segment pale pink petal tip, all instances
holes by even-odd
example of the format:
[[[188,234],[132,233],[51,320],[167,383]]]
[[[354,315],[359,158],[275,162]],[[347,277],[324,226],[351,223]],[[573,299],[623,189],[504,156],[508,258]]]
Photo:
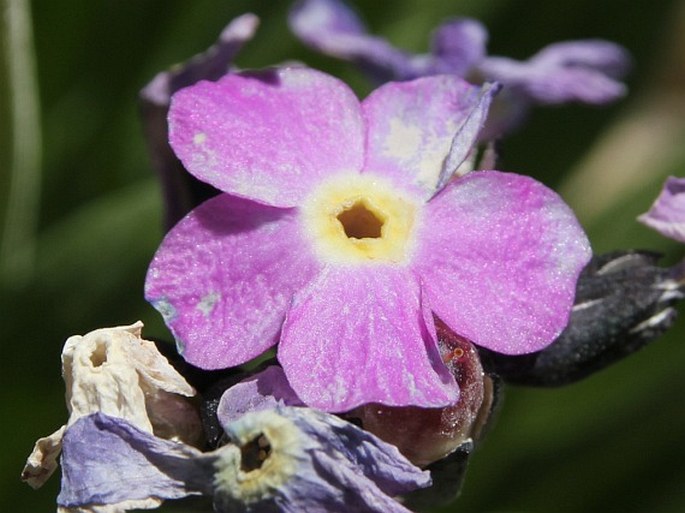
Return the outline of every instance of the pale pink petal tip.
[[[685,243],[685,178],[669,177],[666,181],[660,194],[648,212],[638,217],[639,221],[657,231],[666,237]]]

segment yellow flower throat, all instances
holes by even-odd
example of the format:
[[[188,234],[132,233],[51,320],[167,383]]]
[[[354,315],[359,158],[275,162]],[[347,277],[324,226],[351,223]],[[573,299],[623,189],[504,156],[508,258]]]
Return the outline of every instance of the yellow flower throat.
[[[327,262],[338,263],[360,263],[372,261],[399,263],[407,260],[412,248],[418,209],[417,204],[386,181],[366,175],[347,174],[329,179],[312,192],[303,205],[302,211],[305,227],[318,255]]]

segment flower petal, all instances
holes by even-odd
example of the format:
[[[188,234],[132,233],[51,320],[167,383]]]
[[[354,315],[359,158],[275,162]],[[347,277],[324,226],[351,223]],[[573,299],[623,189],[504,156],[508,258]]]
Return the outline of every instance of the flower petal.
[[[344,455],[346,460],[374,482],[384,493],[393,496],[408,492],[430,484],[430,474],[426,471],[421,471],[402,455],[397,447],[358,427],[335,416],[311,409],[283,409],[309,437],[316,440],[328,452],[337,451]]]
[[[659,196],[648,212],[638,217],[639,221],[652,228],[665,236],[683,243],[685,243],[685,178],[669,177],[665,183]]]
[[[249,377],[234,385],[224,392],[219,402],[216,413],[219,421],[224,428],[229,424],[248,412],[270,409],[280,405],[295,406],[304,406],[290,386],[281,367],[273,365],[256,374]]]
[[[173,95],[169,116],[171,146],[191,174],[223,191],[273,206],[288,207],[297,205],[323,177],[335,172],[360,170],[363,156],[363,130],[359,103],[353,92],[339,80],[319,72],[303,68],[282,68],[251,74],[229,74],[217,82],[200,82]]]
[[[26,463],[20,478],[34,489],[38,489],[47,481],[57,468],[57,459],[61,453],[63,435],[67,425],[63,425],[57,431],[46,437],[39,438],[35,443],[32,452],[27,459]]]
[[[296,490],[286,490],[289,508],[285,509],[285,513],[299,513],[305,511],[313,513],[346,513],[350,512],[367,513],[411,513],[411,511],[394,499],[381,491],[378,486],[360,474],[358,470],[347,465],[342,465],[339,459],[323,450],[316,453],[316,465],[317,473],[307,472],[298,477],[301,482]]]
[[[289,18],[289,25],[294,34],[309,46],[322,53],[354,62],[361,66],[373,77],[380,82],[413,78],[417,75],[412,56],[394,47],[384,39],[368,35],[366,29],[355,13],[347,5],[337,0],[302,0],[293,5]]]
[[[171,499],[211,492],[213,467],[200,457],[199,451],[187,445],[158,438],[135,427],[122,419],[96,413],[80,419],[67,429],[63,441],[62,470],[62,488],[57,500],[59,506],[68,508],[102,504],[135,503],[140,501],[137,507],[144,507],[145,501],[153,501],[148,508],[158,504],[160,499]]]
[[[390,178],[398,186],[410,191],[416,196],[427,199],[433,194],[444,176],[452,173],[467,156],[476,140],[492,96],[497,92],[490,84],[483,88],[472,85],[455,76],[441,75],[407,82],[386,84],[373,92],[362,104],[367,126],[367,152],[364,170]]]
[[[223,194],[208,201],[193,211],[167,235],[152,262],[146,280],[146,297],[162,314],[177,340],[181,353],[189,363],[205,369],[223,368],[243,363],[260,354],[275,343],[288,305],[294,292],[305,285],[318,271],[318,265],[300,234],[300,228],[294,211],[272,208]]]
[[[631,64],[631,59],[626,49],[615,43],[603,40],[576,40],[550,44],[539,51],[531,60],[538,64],[555,65],[569,67],[581,67],[598,71],[612,77],[619,78],[623,76],[629,71]]]
[[[140,91],[140,97],[143,102],[165,107],[168,107],[172,95],[180,89],[194,84],[201,80],[217,80],[226,73],[234,58],[248,41],[252,39],[259,24],[259,18],[253,14],[247,13],[234,19],[224,28],[215,44],[200,54],[196,55],[181,65],[159,73]]]
[[[523,92],[538,103],[553,104],[576,101],[594,104],[602,104],[616,100],[625,94],[627,88],[619,79],[629,68],[629,57],[623,48],[609,41],[573,41],[549,45],[527,61],[523,62],[503,57],[489,57],[479,64],[479,71],[490,80],[495,80]]]
[[[444,73],[451,73],[466,78],[471,69],[479,63],[486,55],[486,47],[488,36],[487,30],[480,21],[470,18],[458,18],[442,24],[435,31],[432,38],[432,53],[436,61],[441,63]]]
[[[412,465],[391,445],[332,415],[306,408],[278,407],[274,409],[248,413],[226,427],[226,435],[229,443],[241,448],[241,453],[248,456],[247,460],[232,460],[233,452],[218,461],[215,495],[215,508],[219,511],[281,511],[287,513],[309,512],[314,513],[387,512],[410,513],[388,495],[410,491],[430,484],[430,474]],[[250,464],[249,455],[255,449],[266,446],[269,450],[261,452],[265,462],[256,468]]]
[[[479,345],[505,354],[520,354],[539,350],[550,344],[566,325],[573,303],[578,275],[591,256],[589,243],[572,212],[554,192],[528,177],[494,171],[472,172],[451,183],[426,206],[423,230],[418,237],[421,242],[414,265],[424,284],[428,302],[435,312],[452,330]]]
[[[476,104],[473,109],[452,140],[449,152],[443,163],[436,188],[436,192],[442,189],[449,180],[456,175],[463,176],[462,166],[472,153],[479,136],[482,132],[493,98],[500,90],[500,84],[485,83],[482,88]]]
[[[375,402],[391,405],[444,406],[456,400],[458,393],[457,384],[437,356],[434,326],[427,326],[416,278],[404,269],[378,264],[367,265],[328,267],[302,291],[297,295],[284,324],[278,356],[290,383],[297,394],[307,405],[329,411],[345,411],[364,403]]]

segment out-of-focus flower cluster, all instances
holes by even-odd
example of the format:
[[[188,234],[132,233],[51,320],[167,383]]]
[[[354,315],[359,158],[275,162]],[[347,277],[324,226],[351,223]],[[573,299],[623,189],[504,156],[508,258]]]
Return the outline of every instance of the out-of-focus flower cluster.
[[[602,104],[614,101],[626,93],[626,87],[620,80],[630,67],[630,57],[622,47],[611,42],[600,40],[585,40],[558,42],[545,47],[527,61],[518,61],[507,57],[487,55],[486,46],[489,32],[478,20],[470,18],[455,18],[440,25],[433,34],[430,53],[424,54],[411,54],[394,47],[384,39],[371,35],[350,7],[339,0],[299,0],[291,11],[290,23],[293,30],[303,42],[320,52],[355,63],[375,81],[410,80],[417,77],[444,74],[456,75],[474,83],[496,81],[504,86],[487,121],[482,137],[501,137],[523,122],[531,106],[535,104],[550,105],[575,101],[590,104]]]
[[[382,84],[362,101],[339,79],[301,65],[240,72],[231,61],[256,32],[258,19],[249,14],[232,21],[212,48],[170,71],[161,73],[140,92],[146,138],[165,193],[169,231],[153,259],[145,283],[145,296],[162,315],[177,343],[171,366],[154,343],[141,339],[141,324],[97,331],[67,340],[62,361],[70,418],[65,426],[37,443],[22,477],[36,488],[54,471],[61,449],[62,489],[57,501],[61,511],[115,512],[156,507],[164,500],[196,496],[212,502],[215,511],[404,512],[452,499],[459,490],[468,455],[488,424],[502,381],[548,386],[572,382],[640,348],[670,326],[683,289],[683,266],[664,269],[645,253],[625,252],[592,258],[589,242],[570,209],[553,190],[528,177],[497,170],[496,156],[488,142],[513,128],[533,103],[607,103],[625,94],[620,78],[629,63],[624,49],[602,40],[551,44],[525,63],[485,54],[487,32],[477,20],[455,19],[436,29],[431,54],[410,55],[367,33],[356,15],[336,0],[307,0],[295,3],[290,19],[294,33],[314,49],[355,62]],[[683,242],[682,179],[672,179],[643,222]]]

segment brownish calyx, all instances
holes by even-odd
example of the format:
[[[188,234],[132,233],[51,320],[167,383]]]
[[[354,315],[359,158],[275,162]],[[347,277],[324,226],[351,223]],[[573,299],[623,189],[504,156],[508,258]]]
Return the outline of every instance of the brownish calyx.
[[[441,357],[459,385],[460,395],[457,402],[444,408],[394,407],[376,404],[365,405],[350,412],[348,416],[360,419],[363,428],[397,447],[410,461],[419,466],[424,467],[450,454],[459,446],[470,439],[477,439],[483,426],[489,417],[492,404],[492,388],[490,379],[484,374],[478,352],[471,342],[453,332],[437,318],[436,325]]]

